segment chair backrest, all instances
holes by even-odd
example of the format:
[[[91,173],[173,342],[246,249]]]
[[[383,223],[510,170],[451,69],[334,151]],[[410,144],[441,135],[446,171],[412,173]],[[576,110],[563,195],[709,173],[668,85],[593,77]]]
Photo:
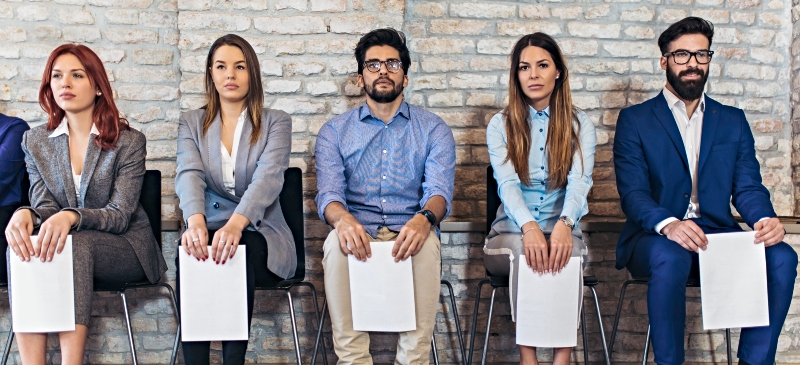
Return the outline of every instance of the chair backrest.
[[[493,176],[493,169],[490,164],[487,169],[487,186],[486,209],[486,231],[487,235],[491,231],[491,227],[496,217],[501,201],[498,192],[498,186],[497,182]]]
[[[284,174],[284,184],[279,199],[283,215],[291,231],[294,240],[297,259],[297,266],[294,277],[302,279],[305,277],[305,253],[304,230],[303,197],[303,189],[302,172],[300,168],[296,167],[289,167]]]
[[[153,234],[158,243],[160,249],[162,245],[161,224],[161,171],[157,170],[147,170],[144,177],[139,202],[143,208],[148,217]]]

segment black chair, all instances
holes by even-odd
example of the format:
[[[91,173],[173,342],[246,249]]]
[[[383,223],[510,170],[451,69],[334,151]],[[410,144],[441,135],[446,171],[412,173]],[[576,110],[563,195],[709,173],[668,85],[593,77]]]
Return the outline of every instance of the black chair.
[[[632,279],[625,282],[622,287],[620,296],[616,312],[614,323],[612,330],[611,340],[609,346],[609,353],[613,355],[613,348],[619,321],[624,298],[627,287],[632,284],[648,286],[650,278],[648,277],[633,277]],[[648,324],[642,359],[642,365],[646,365],[649,350],[650,338],[650,325]],[[726,329],[727,361],[728,365],[732,365],[731,340],[730,329]],[[686,288],[693,287],[700,287],[700,281],[696,278],[689,278],[686,284]]]
[[[175,365],[180,334],[180,322],[176,298],[173,288],[166,282],[159,282],[151,284],[147,280],[133,283],[121,282],[108,282],[94,281],[94,292],[112,292],[119,293],[123,303],[129,342],[133,364],[138,365],[126,295],[126,290],[161,287],[166,288],[170,294],[178,321],[178,326],[170,362],[171,365]],[[148,217],[153,234],[157,241],[160,250],[162,246],[161,221],[161,172],[157,170],[147,170],[145,174],[139,201]],[[14,335],[12,331],[7,340],[2,365],[6,364]]]
[[[24,172],[21,184],[22,199],[18,206],[28,206],[30,205],[28,193],[30,189],[30,183],[28,174]],[[1,364],[3,365],[7,364],[10,353],[11,346],[13,337],[13,323],[9,330]],[[0,283],[0,290],[8,291],[8,281]],[[4,249],[0,255],[5,258],[6,252]],[[4,231],[6,227],[2,226],[0,228]],[[4,258],[3,263],[7,262]]]
[[[467,364],[471,364],[473,355],[478,313],[480,304],[482,286],[489,283],[492,287],[492,292],[487,320],[487,324],[481,361],[482,365],[486,363],[486,358],[491,325],[491,320],[496,292],[498,288],[509,288],[509,276],[493,276],[487,271],[487,278],[480,281],[477,286],[475,299],[475,303],[470,334],[470,346]],[[497,183],[493,176],[493,170],[490,165],[487,169],[487,195],[486,230],[487,234],[491,231],[491,227],[501,203],[500,198],[497,191],[498,187]],[[610,365],[609,352],[607,348],[606,343],[599,303],[595,288],[600,282],[595,276],[583,276],[583,284],[591,290],[593,297],[598,320],[598,324],[603,346],[606,364]],[[585,309],[581,310],[582,327],[581,325],[584,354],[584,364],[588,364],[588,344],[586,328],[586,318]]]
[[[289,167],[284,174],[284,184],[279,197],[283,215],[292,233],[295,244],[297,263],[295,274],[292,278],[281,281],[273,287],[256,287],[256,290],[284,291],[287,295],[297,360],[297,364],[301,365],[301,354],[292,294],[291,289],[303,286],[308,287],[311,292],[317,321],[321,323],[316,289],[312,283],[305,281],[305,253],[304,230],[302,170],[296,167]],[[323,347],[323,357],[325,365],[327,365],[326,351]]]

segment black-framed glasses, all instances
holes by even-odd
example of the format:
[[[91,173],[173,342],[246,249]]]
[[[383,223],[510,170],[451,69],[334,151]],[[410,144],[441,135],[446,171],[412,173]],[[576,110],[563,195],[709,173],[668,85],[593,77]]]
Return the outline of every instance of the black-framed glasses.
[[[706,50],[701,50],[693,52],[686,50],[675,50],[677,51],[664,53],[663,56],[666,57],[673,56],[674,63],[681,65],[685,64],[689,62],[692,56],[694,56],[697,63],[700,64],[707,64],[711,61],[714,51]]]
[[[385,64],[388,71],[392,73],[398,73],[402,68],[402,61],[395,59],[390,59],[385,61],[375,60],[369,60],[364,62],[364,67],[369,71],[373,73],[379,72],[383,64]]]

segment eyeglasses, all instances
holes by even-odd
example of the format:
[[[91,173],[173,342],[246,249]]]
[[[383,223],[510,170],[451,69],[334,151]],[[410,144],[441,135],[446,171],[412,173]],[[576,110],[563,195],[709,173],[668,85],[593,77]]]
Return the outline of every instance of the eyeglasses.
[[[395,59],[390,59],[385,61],[375,60],[369,60],[364,62],[364,67],[369,71],[373,73],[378,72],[381,70],[383,64],[385,64],[388,71],[392,73],[398,73],[402,68],[402,61]]]
[[[690,60],[693,55],[698,64],[708,64],[710,61],[715,51],[705,50],[700,50],[695,52],[691,52],[686,50],[678,50],[673,52],[664,53],[663,56],[668,58],[671,54],[675,63],[679,65],[687,64]]]

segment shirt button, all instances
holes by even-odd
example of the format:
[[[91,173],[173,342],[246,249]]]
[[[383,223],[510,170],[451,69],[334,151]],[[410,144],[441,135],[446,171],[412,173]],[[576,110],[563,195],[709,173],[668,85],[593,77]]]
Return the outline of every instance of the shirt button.
[[[382,203],[383,201],[385,204],[386,200],[387,199],[382,199]]]
[[[388,129],[388,125],[384,125],[386,126],[383,128]]]
[[[544,166],[539,167],[542,169],[540,170],[544,170]]]
[[[683,198],[689,198],[689,195],[687,194],[683,194]]]
[[[385,179],[386,179],[386,175],[383,175],[382,178]]]
[[[538,112],[537,115],[538,116],[542,116],[542,112]]]
[[[385,150],[384,148],[383,153],[386,154],[387,152],[386,148]]]
[[[543,129],[540,128],[539,131],[542,132],[543,132]]]
[[[543,151],[543,147],[540,147],[540,151]]]
[[[543,197],[540,197],[540,200],[543,200]]]
[[[385,215],[383,215],[383,218],[385,219],[388,217]]]
[[[535,211],[539,211],[539,208],[535,208]]]
[[[216,201],[213,205],[214,208],[217,209],[219,208],[219,203],[217,202]]]

